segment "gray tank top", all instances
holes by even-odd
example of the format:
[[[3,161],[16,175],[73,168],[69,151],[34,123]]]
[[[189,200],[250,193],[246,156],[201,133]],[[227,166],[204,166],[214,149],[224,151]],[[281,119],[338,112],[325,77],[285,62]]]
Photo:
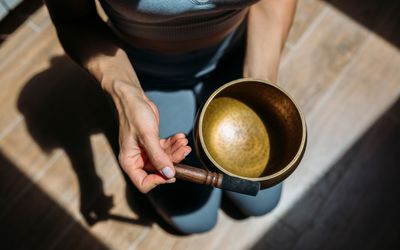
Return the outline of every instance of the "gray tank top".
[[[243,18],[247,11],[247,7],[260,0],[99,0],[102,6],[109,19],[112,26],[115,30],[129,36],[161,41],[182,41],[206,37],[226,30]]]

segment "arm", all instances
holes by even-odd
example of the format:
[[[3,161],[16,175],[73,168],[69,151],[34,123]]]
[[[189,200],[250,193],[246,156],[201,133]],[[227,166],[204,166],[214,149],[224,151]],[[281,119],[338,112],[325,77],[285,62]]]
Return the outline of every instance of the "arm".
[[[59,39],[65,51],[71,58],[88,71],[100,82],[103,89],[113,97],[117,94],[117,85],[122,82],[136,88],[137,93],[141,91],[139,82],[125,52],[120,47],[117,40],[106,25],[97,14],[94,0],[45,0],[48,9],[53,22],[56,28]],[[115,79],[120,81],[113,81]]]
[[[173,155],[166,152],[171,143],[177,140],[183,140],[182,134],[165,140],[159,140],[158,125],[159,120],[157,108],[145,95],[141,87],[138,79],[125,52],[120,47],[116,38],[97,14],[95,0],[45,0],[60,41],[67,54],[97,79],[105,91],[111,96],[118,111],[120,126],[119,130],[120,152],[119,159],[121,166],[138,189],[143,192],[147,192],[157,185],[175,181],[173,177],[175,173],[172,162],[182,160],[184,154],[191,149],[183,146],[178,156]],[[148,174],[145,170],[158,170],[161,174]]]
[[[248,22],[247,45],[243,75],[244,73],[244,77],[249,77],[268,80],[275,83],[277,79],[280,59],[282,50],[292,23],[296,7],[296,0],[263,0],[250,7]]]

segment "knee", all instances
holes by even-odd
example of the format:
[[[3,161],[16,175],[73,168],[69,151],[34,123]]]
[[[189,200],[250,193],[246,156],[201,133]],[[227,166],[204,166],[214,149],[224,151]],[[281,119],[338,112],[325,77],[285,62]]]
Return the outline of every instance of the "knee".
[[[261,200],[260,205],[248,210],[248,215],[253,216],[261,216],[266,214],[270,212],[275,209],[278,205],[281,197],[282,184],[280,184],[276,186],[271,188],[271,190],[267,189],[268,190],[261,190],[262,199]]]
[[[216,225],[217,221],[217,213],[210,213],[206,215],[194,214],[182,216],[177,216],[179,217],[172,218],[172,222],[171,224],[180,232],[186,234],[202,233],[210,230]]]
[[[283,184],[281,183],[273,187],[266,189],[260,191],[256,197],[252,197],[250,196],[227,192],[228,197],[230,198],[241,211],[244,215],[249,216],[261,216],[266,214],[272,211],[279,203],[281,195],[282,189]]]
[[[186,200],[186,204],[182,204],[182,206],[188,205],[186,207],[179,209],[168,208],[164,206],[163,211],[159,211],[166,221],[173,227],[178,231],[184,234],[202,233],[210,230],[216,225],[218,216],[218,210],[220,205],[222,193],[219,189],[212,188],[211,193],[203,192],[205,194],[204,197],[200,197],[199,190],[197,190],[199,195],[194,197],[188,197],[189,200]],[[190,202],[190,198],[191,199],[201,200],[201,202]],[[160,206],[157,207],[160,209]]]

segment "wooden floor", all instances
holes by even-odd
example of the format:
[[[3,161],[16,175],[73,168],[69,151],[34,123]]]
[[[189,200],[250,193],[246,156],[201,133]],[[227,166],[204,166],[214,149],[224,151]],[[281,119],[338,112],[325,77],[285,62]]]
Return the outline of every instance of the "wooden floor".
[[[309,135],[308,147],[303,161],[295,173],[286,180],[280,205],[271,213],[258,218],[238,219],[229,212],[229,204],[219,211],[218,223],[214,229],[204,234],[187,236],[177,235],[170,231],[139,197],[127,200],[125,184],[108,141],[114,139],[109,132],[113,126],[105,98],[90,78],[65,56],[59,44],[45,8],[40,8],[7,37],[0,48],[0,249],[393,249],[400,244],[400,190],[399,186],[400,166],[397,160],[400,153],[400,17],[400,1],[358,0],[299,0],[298,10],[281,65],[279,82],[297,101],[303,109],[307,120]]]

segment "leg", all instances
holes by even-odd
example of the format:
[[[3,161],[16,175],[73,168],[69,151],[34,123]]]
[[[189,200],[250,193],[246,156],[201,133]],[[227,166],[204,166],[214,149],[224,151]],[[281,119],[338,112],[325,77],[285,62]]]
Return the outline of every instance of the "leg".
[[[280,198],[283,184],[281,183],[273,187],[262,190],[258,193],[256,197],[236,193],[227,191],[223,192],[239,209],[244,215],[249,216],[260,216],[265,214],[271,211],[278,205]]]
[[[256,197],[241,194],[227,191],[223,193],[247,216],[258,216],[266,214],[276,207],[279,202],[283,184],[281,183],[273,187],[266,189],[260,191]],[[205,95],[203,99],[207,97],[219,86],[230,81],[238,79],[242,77],[243,63],[245,47],[245,41],[243,40],[238,42],[238,45],[226,56],[222,59],[217,68],[213,73],[205,86],[209,87],[208,91],[204,91]]]
[[[217,212],[220,205],[221,195],[221,190],[187,182],[177,180],[176,184],[171,184],[159,186],[147,194],[150,201],[162,217],[172,225],[177,230],[186,234],[204,232],[209,230],[216,224],[217,218]],[[191,89],[175,90],[150,90],[146,91],[147,96],[154,102],[159,109],[160,115],[160,136],[164,138],[181,131],[187,135],[191,132],[197,108],[195,96]],[[184,163],[195,166],[200,166],[194,151],[184,161]],[[193,142],[188,135],[190,145],[193,149]]]

